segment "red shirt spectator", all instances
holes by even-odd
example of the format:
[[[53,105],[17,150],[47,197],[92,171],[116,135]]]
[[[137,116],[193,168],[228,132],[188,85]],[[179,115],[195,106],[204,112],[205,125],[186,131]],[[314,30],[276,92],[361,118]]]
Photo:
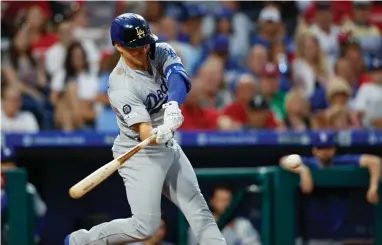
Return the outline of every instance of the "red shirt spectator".
[[[244,105],[238,102],[235,102],[225,107],[223,111],[223,114],[227,116],[231,119],[239,123],[243,124],[247,124],[248,122],[248,117]],[[268,128],[276,128],[278,125],[272,112],[268,111],[265,123],[265,127]]]
[[[57,35],[50,32],[48,27],[48,23],[49,19],[45,14],[44,16],[44,11],[39,5],[34,5],[29,8],[27,12],[26,19],[27,26],[29,33],[29,39],[33,56],[38,59],[42,57],[47,49],[52,45],[58,41]]]
[[[216,110],[212,109],[208,109],[186,105],[183,105],[181,108],[183,116],[184,116],[184,121],[180,129],[185,130],[196,130],[200,129],[205,130],[213,130],[217,129],[217,124],[219,116],[219,114]]]
[[[8,18],[14,18],[18,15],[20,11],[25,11],[25,10],[34,6],[38,6],[42,10],[43,16],[43,17],[47,19],[51,18],[52,12],[49,6],[48,1],[6,1],[8,2],[4,2],[1,4],[5,4],[6,11],[4,11],[5,16],[3,17]]]
[[[52,33],[49,33],[41,37],[37,40],[31,43],[31,50],[33,54],[33,56],[39,58],[43,58],[45,53],[47,49],[53,45],[58,41],[58,37],[56,34]]]
[[[198,130],[196,129],[205,130],[214,130],[218,128],[218,121],[220,114],[214,109],[208,109],[201,107],[200,103],[202,94],[200,92],[202,88],[201,81],[197,80],[193,80],[192,89],[189,93],[186,99],[181,107],[182,113],[184,117],[184,121],[180,129],[185,130]]]

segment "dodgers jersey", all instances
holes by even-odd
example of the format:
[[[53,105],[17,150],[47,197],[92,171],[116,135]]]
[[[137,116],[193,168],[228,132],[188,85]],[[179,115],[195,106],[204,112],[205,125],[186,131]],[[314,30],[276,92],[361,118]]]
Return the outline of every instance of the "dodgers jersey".
[[[134,70],[127,65],[121,57],[118,63],[110,75],[108,87],[108,95],[111,106],[116,115],[118,125],[120,132],[114,142],[113,150],[120,148],[131,147],[136,144],[140,134],[129,128],[134,124],[144,122],[151,122],[154,128],[162,124],[164,111],[162,105],[167,102],[168,96],[168,82],[164,73],[167,67],[176,64],[182,64],[180,59],[176,54],[173,48],[168,43],[157,43],[155,49],[155,60],[149,59],[149,66],[151,66],[152,74],[147,71]]]
[[[331,166],[359,166],[362,155],[353,154],[350,154],[346,155],[342,155],[333,157],[331,161]],[[312,169],[318,169],[320,168],[319,161],[316,157],[301,157],[303,163],[307,166]]]
[[[314,237],[319,236],[326,238],[336,238],[338,232],[340,232],[343,226],[344,222],[349,210],[349,202],[351,202],[348,196],[348,191],[336,188],[332,189],[319,188],[315,190],[315,194],[304,199],[305,201],[302,209],[304,214],[303,216],[305,224],[309,224],[305,228],[307,234]],[[341,155],[333,157],[330,166],[359,166],[362,155],[354,154],[349,154],[347,155]],[[318,159],[314,157],[301,157],[304,164],[311,169],[321,169]]]

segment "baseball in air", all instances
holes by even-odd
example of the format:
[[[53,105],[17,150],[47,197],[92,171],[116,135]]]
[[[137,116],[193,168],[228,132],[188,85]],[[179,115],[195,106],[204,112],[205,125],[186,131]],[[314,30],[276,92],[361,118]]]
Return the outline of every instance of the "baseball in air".
[[[300,166],[302,162],[302,160],[300,156],[301,155],[296,154],[292,154],[292,155],[287,156],[285,162],[286,160],[286,164],[290,166],[292,168],[296,168]]]

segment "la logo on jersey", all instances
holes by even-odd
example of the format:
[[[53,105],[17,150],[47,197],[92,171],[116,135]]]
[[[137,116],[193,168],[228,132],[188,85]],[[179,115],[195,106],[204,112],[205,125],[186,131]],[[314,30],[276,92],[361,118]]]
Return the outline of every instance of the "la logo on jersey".
[[[145,33],[143,30],[138,27],[134,28],[136,29],[136,31],[138,38],[140,38],[144,37]]]
[[[167,102],[168,97],[167,93],[168,91],[168,87],[164,79],[162,77],[162,83],[159,90],[158,88],[156,92],[152,92],[148,94],[144,103],[148,112],[151,114],[153,114],[159,112],[162,107],[163,104]]]

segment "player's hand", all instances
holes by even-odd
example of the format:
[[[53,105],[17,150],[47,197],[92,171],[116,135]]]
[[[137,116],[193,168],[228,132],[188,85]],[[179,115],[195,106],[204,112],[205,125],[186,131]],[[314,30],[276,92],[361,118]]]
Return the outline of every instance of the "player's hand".
[[[156,143],[158,144],[162,144],[166,143],[174,137],[174,134],[170,128],[166,125],[161,125],[154,129],[153,128],[152,134],[156,134],[157,135],[156,139]]]
[[[304,194],[308,194],[312,193],[314,187],[313,180],[310,170],[306,167],[302,167],[300,171],[300,185],[301,189]]]
[[[368,202],[375,205],[376,204],[378,203],[379,199],[378,192],[378,188],[376,187],[370,187],[367,192],[367,193],[366,197]]]
[[[169,102],[164,104],[163,107],[165,109],[164,114],[164,119],[163,124],[168,126],[172,131],[174,131],[179,128],[182,124],[184,119],[183,115],[182,115],[177,102],[175,101],[171,101]]]

